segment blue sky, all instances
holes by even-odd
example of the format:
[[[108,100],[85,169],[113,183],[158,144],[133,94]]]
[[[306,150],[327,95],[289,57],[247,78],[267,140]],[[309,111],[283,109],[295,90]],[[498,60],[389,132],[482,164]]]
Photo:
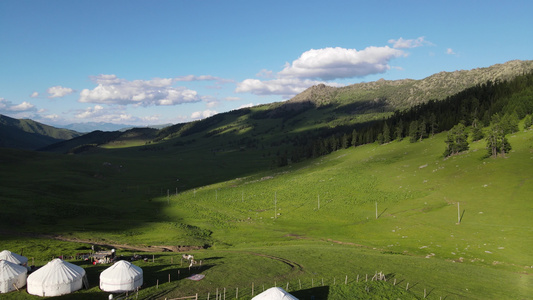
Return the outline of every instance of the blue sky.
[[[441,71],[463,70],[484,67],[516,59],[533,60],[533,1],[249,1],[47,1],[1,0],[0,5],[0,113],[15,118],[29,118],[58,127],[69,123],[103,122],[141,126],[192,121],[237,108],[285,100],[317,83],[338,86],[384,79],[391,80],[407,78],[420,79]]]

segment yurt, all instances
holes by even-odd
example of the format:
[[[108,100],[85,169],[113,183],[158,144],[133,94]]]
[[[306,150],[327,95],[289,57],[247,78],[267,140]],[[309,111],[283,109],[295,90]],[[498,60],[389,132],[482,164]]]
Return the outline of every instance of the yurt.
[[[295,297],[283,289],[279,287],[272,287],[252,298],[252,300],[297,300],[299,299]]]
[[[29,275],[27,279],[27,293],[40,296],[57,296],[71,293],[82,288],[84,284],[87,286],[86,271],[81,267],[57,258],[51,261],[44,266],[38,269]]]
[[[129,262],[124,260],[118,261],[108,268],[101,272],[100,277],[100,288],[102,291],[119,293],[128,291],[132,291],[143,285],[143,270],[139,267]]]
[[[8,250],[2,250],[4,251],[0,252],[0,260],[4,260],[20,265],[26,265],[29,259],[21,255],[19,255]]]
[[[0,260],[0,293],[7,293],[11,291],[19,289],[25,285],[26,285],[27,271],[28,271],[26,267],[22,266],[6,260]]]

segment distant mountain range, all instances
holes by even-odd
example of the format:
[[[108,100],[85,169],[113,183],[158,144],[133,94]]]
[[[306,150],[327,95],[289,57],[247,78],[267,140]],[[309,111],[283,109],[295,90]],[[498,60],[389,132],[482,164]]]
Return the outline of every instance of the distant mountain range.
[[[126,131],[133,128],[139,128],[139,126],[130,125],[126,124],[120,124],[100,122],[87,122],[85,123],[74,123],[62,126],[60,125],[55,127],[63,128],[83,133],[87,133],[95,131]],[[144,128],[148,128],[159,129],[173,125],[169,123],[167,124],[141,126]]]
[[[394,111],[406,109],[433,100],[442,100],[471,87],[491,81],[499,81],[510,80],[519,75],[533,71],[533,61],[515,60],[485,68],[448,72],[441,72],[420,80],[407,79],[390,81],[381,79],[373,82],[355,84],[343,87],[330,87],[323,84],[311,87],[287,101],[262,105],[251,109],[247,108],[219,114],[199,121],[173,125],[168,124],[135,129],[133,126],[107,123],[82,123],[66,125],[64,130],[29,120],[18,120],[0,115],[0,147],[18,148],[32,150],[43,149],[50,151],[66,153],[76,149],[76,153],[82,150],[103,145],[123,145],[134,142],[135,146],[174,138],[194,136],[190,139],[215,137],[227,133],[240,133],[241,140],[250,145],[256,144],[257,136],[268,133],[271,138],[270,144],[280,144],[282,140],[287,138],[287,132],[300,132],[304,128],[318,132],[341,126],[352,126],[358,123],[370,122],[390,116]]]
[[[82,135],[83,134],[73,130],[57,128],[27,119],[14,119],[0,114],[0,147],[11,148],[16,148],[28,150],[35,150],[45,146],[66,140],[68,140]]]

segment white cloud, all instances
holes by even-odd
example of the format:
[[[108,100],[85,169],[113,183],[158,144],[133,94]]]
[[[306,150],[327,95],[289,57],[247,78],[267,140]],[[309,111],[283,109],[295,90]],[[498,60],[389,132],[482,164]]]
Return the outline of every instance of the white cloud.
[[[229,101],[238,101],[242,99],[239,97],[225,97],[224,100]]]
[[[82,90],[80,94],[79,102],[89,103],[114,104],[126,105],[131,104],[143,106],[149,106],[154,105],[158,106],[171,105],[176,105],[186,103],[199,102],[200,98],[196,91],[188,89],[184,87],[177,87],[171,86],[176,79],[168,78],[155,78],[151,80],[137,80],[129,81],[125,79],[119,78],[115,75],[103,75],[93,76],[90,78],[99,85],[92,90],[86,89]]]
[[[56,114],[51,114],[49,115],[43,115],[42,118],[43,118],[50,121],[54,121],[59,120],[59,116]]]
[[[258,77],[269,78],[273,78],[273,71],[265,69],[263,69],[255,75]]]
[[[447,48],[446,53],[446,54],[451,55],[455,55],[456,54],[453,50],[452,48]]]
[[[403,49],[414,48],[424,46],[429,46],[434,45],[430,42],[425,40],[425,37],[419,37],[416,39],[403,39],[401,36],[398,40],[392,39],[389,40],[388,43],[393,44],[393,48],[399,49]]]
[[[252,103],[247,103],[249,104],[245,104],[238,107],[237,109],[248,108],[252,107],[255,105]]]
[[[215,107],[219,105],[219,102],[217,101],[209,101],[211,102],[207,102],[206,105],[207,108],[211,108]]]
[[[217,114],[217,112],[213,110],[204,110],[206,111],[201,111],[193,112],[191,115],[191,119],[195,120],[198,119],[202,119],[207,118],[216,114]]]
[[[78,119],[90,119],[90,121],[95,122],[117,123],[130,122],[138,121],[138,118],[132,116],[126,113],[123,109],[117,108],[109,109],[111,108],[105,108],[100,105],[96,105],[93,107],[89,107],[83,110],[78,110],[74,116]]]
[[[32,98],[37,98],[39,95],[39,93],[35,91],[36,92],[34,92],[29,96]]]
[[[388,64],[391,59],[402,56],[406,56],[406,53],[401,50],[391,48],[387,46],[383,47],[377,47],[371,46],[359,51],[355,49],[349,49],[337,47],[334,48],[312,49],[303,53],[298,59],[289,64],[287,63],[285,68],[277,74],[281,77],[303,78],[329,80],[344,78],[362,77],[373,74],[383,73],[391,68]]]
[[[256,79],[247,79],[237,84],[237,86],[234,92],[241,93],[247,92],[258,95],[281,95],[289,97],[297,94],[312,86],[323,82],[314,80],[294,78],[280,78],[271,80],[263,81]]]
[[[74,92],[74,90],[70,88],[59,86],[54,86],[47,89],[47,93],[49,94],[49,98],[58,98],[63,97]]]
[[[19,104],[15,104],[8,100],[4,98],[0,98],[0,112],[9,113],[18,113],[23,112],[36,111],[36,109],[34,105],[28,102],[23,102]]]

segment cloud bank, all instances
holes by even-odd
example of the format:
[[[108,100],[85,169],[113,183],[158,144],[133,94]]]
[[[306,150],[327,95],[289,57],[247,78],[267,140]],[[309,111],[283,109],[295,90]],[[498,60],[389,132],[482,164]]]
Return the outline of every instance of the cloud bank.
[[[92,76],[91,80],[98,85],[93,89],[83,89],[80,93],[80,97],[78,101],[84,103],[112,104],[127,105],[154,106],[166,106],[197,102],[201,100],[196,91],[188,89],[184,87],[174,87],[173,83],[178,80],[171,78],[155,78],[151,80],[136,80],[130,81],[125,79],[119,78],[115,75],[109,75],[103,74],[96,76]]]
[[[400,49],[407,49],[419,47],[424,46],[431,46],[434,44],[430,42],[425,40],[425,37],[419,37],[416,39],[403,39],[401,36],[398,40],[393,39],[389,39],[388,43],[393,44],[393,48]]]
[[[16,113],[25,112],[36,111],[36,107],[32,104],[28,102],[25,101],[19,104],[15,104],[10,101],[4,98],[0,98],[0,112],[7,113]]]
[[[391,69],[389,63],[394,58],[407,56],[406,52],[397,48],[405,48],[425,44],[424,37],[414,40],[394,40],[388,41],[398,46],[392,48],[388,46],[380,47],[373,46],[360,50],[337,47],[330,47],[319,49],[311,49],[301,54],[299,58],[290,63],[286,63],[284,68],[273,77],[272,72],[264,69],[255,76],[268,78],[266,80],[252,79],[246,79],[238,83],[235,92],[240,93],[246,92],[258,95],[281,95],[287,97],[293,96],[316,84],[323,83],[330,85],[339,86],[338,84],[326,83],[333,80],[360,77],[383,73]]]

